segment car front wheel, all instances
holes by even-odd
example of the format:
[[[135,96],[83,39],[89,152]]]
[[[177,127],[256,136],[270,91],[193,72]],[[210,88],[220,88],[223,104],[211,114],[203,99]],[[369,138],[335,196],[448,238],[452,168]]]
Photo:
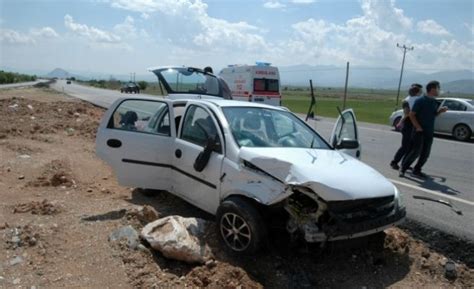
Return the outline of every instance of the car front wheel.
[[[455,126],[453,130],[453,137],[461,141],[466,141],[470,139],[471,135],[471,131],[469,127],[467,125],[463,124],[459,124]]]
[[[260,248],[266,236],[266,230],[262,218],[253,204],[249,201],[245,199],[237,197],[231,197],[223,202],[219,207],[216,214],[217,220],[217,226],[218,232],[225,244],[232,252],[247,255],[256,253]]]

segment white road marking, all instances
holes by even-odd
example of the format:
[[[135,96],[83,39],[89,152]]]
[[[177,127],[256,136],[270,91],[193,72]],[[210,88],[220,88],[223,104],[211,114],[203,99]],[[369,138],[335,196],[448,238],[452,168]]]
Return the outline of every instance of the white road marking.
[[[399,180],[389,179],[392,182],[399,185],[411,188],[417,190],[422,191],[426,193],[434,195],[444,199],[448,199],[462,203],[469,205],[474,206],[474,202],[466,200],[453,196],[445,194],[431,190],[420,187],[410,184],[398,181]]]

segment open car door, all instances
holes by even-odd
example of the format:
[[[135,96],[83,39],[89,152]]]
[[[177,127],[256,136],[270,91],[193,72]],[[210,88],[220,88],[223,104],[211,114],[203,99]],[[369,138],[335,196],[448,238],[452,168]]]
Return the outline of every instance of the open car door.
[[[336,122],[331,135],[330,143],[335,149],[340,150],[345,153],[357,158],[360,158],[361,149],[355,115],[353,109],[348,109],[341,112]]]
[[[155,99],[122,99],[117,101],[112,105],[104,116],[98,130],[96,140],[96,152],[99,157],[112,167],[120,184],[126,186],[162,190],[170,190],[171,180],[171,157],[173,150],[176,129],[175,125],[173,112],[170,101]]]

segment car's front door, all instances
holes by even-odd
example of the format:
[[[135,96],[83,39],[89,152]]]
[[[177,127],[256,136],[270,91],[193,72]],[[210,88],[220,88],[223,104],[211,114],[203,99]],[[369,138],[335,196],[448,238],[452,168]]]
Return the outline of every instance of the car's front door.
[[[221,171],[224,155],[223,135],[218,128],[218,123],[209,109],[204,106],[196,104],[189,104],[181,121],[179,136],[175,140],[173,156],[174,172],[174,180],[173,191],[181,196],[188,201],[204,210],[213,214],[215,213],[219,204],[219,199]],[[211,143],[214,148],[211,153],[208,161],[205,163],[204,168],[198,168],[195,164],[199,155],[203,153],[205,149]]]
[[[435,123],[435,131],[440,132],[451,133],[455,125],[459,122],[467,108],[463,103],[456,100],[449,99],[445,99],[443,103],[442,103],[440,107],[446,106],[449,109],[444,113],[439,114],[436,118]]]
[[[96,149],[97,155],[112,167],[120,184],[125,186],[164,190],[170,190],[172,171],[171,158],[176,132],[172,114],[170,116],[170,103],[166,101],[129,99],[115,102],[104,117],[98,131],[96,141]]]
[[[358,132],[355,115],[352,109],[347,109],[342,112],[338,118],[334,126],[331,136],[330,140],[330,144],[335,148],[344,152],[356,158],[360,158],[361,150],[361,146],[359,140]]]

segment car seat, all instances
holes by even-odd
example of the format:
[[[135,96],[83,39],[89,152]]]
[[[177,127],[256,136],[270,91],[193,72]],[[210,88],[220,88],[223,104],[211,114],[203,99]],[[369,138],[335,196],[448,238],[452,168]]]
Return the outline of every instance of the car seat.
[[[132,111],[127,111],[122,117],[121,121],[120,122],[121,128],[127,130],[136,130],[135,122],[138,120],[138,116],[136,112]]]

